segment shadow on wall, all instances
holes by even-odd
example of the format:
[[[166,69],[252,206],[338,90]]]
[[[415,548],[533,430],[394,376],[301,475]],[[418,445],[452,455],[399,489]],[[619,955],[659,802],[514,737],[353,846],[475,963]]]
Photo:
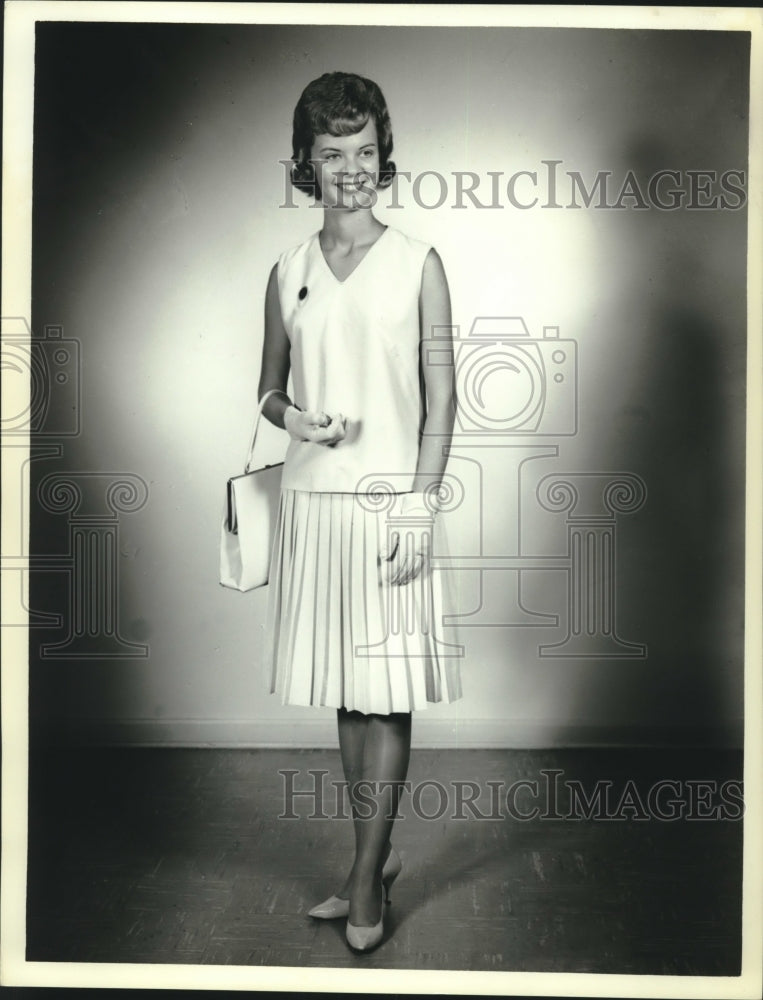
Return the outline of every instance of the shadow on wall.
[[[649,622],[649,652],[642,671],[654,702],[654,716],[660,718],[660,697],[670,692],[671,722],[712,725],[719,718],[740,718],[744,652],[744,421],[743,376],[723,351],[734,341],[727,328],[700,305],[705,298],[699,259],[687,251],[663,274],[646,310],[641,302],[643,321],[632,332],[646,341],[634,394],[617,415],[612,433],[619,451],[642,473],[649,491],[639,533],[624,531],[619,540],[618,562],[638,568],[634,574],[621,574],[619,600],[635,621]],[[660,677],[649,669],[659,664]],[[736,341],[744,343],[743,326]]]

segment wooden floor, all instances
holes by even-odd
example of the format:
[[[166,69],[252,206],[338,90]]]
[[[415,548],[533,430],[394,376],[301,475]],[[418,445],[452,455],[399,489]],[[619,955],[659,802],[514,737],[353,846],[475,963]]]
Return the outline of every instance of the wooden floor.
[[[515,819],[505,813],[505,789],[519,779],[544,781],[543,769],[560,769],[558,815],[569,814],[565,782],[579,779],[589,795],[598,781],[607,780],[621,793],[630,778],[641,796],[657,781],[742,779],[740,753],[650,750],[490,751],[413,751],[410,781],[438,780],[448,792],[448,810],[439,820],[421,817],[438,809],[435,793],[422,795],[417,809],[408,795],[393,840],[405,864],[386,912],[384,943],[370,955],[356,956],[345,946],[343,921],[319,922],[306,917],[309,908],[339,887],[350,857],[353,836],[349,820],[309,819],[312,803],[296,800],[297,819],[278,819],[284,808],[282,768],[297,770],[297,787],[310,785],[309,769],[327,769],[325,813],[337,810],[331,781],[342,779],[338,752],[198,749],[75,749],[34,752],[30,762],[30,824],[27,959],[33,961],[314,966],[706,975],[737,975],[740,967],[742,822],[729,820],[589,819]],[[480,812],[489,812],[489,780],[503,789],[502,819],[453,819],[455,781],[478,781]],[[520,795],[516,802],[524,811],[530,803]]]

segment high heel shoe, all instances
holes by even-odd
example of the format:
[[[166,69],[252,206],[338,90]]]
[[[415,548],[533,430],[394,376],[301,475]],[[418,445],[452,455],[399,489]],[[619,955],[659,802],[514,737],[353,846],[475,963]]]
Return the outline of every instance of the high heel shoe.
[[[333,895],[309,911],[308,916],[318,919],[330,919],[345,918],[349,916],[349,900]],[[390,903],[389,894],[390,888],[402,869],[402,861],[392,846],[382,871],[382,881],[386,902]]]
[[[388,886],[394,879],[394,875],[388,884],[383,878],[382,885],[383,890],[380,920],[374,926],[358,926],[351,924],[348,918],[346,926],[346,940],[351,949],[360,952],[369,952],[380,944],[383,938],[384,910],[385,898],[388,903]]]

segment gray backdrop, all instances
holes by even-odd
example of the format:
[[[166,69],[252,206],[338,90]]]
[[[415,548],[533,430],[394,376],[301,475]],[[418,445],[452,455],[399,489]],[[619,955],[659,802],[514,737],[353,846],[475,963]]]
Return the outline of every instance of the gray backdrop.
[[[464,699],[417,717],[417,742],[446,745],[563,745],[571,742],[741,741],[743,636],[746,209],[689,209],[569,207],[571,171],[589,182],[609,170],[614,201],[629,170],[644,188],[659,169],[677,170],[684,189],[691,170],[746,171],[749,36],[742,33],[493,28],[276,27],[49,23],[37,25],[32,329],[53,375],[35,441],[62,446],[31,461],[32,550],[47,567],[31,575],[30,605],[35,613],[63,616],[31,630],[31,713],[36,733],[141,743],[317,744],[334,741],[333,712],[282,708],[268,692],[259,652],[266,591],[238,595],[217,584],[217,550],[225,480],[242,466],[255,401],[266,278],[279,252],[318,229],[321,215],[297,195],[288,209],[281,158],[289,157],[292,108],[306,83],[328,69],[356,70],[381,84],[392,114],[397,166],[413,175],[435,170],[445,178],[448,199],[438,208],[416,204],[412,184],[399,183],[399,210],[380,198],[380,218],[436,246],[446,265],[460,341],[478,317],[523,317],[533,345],[557,326],[566,359],[563,383],[552,382],[549,344],[520,350],[541,361],[543,423],[528,434],[483,434],[473,399],[449,468],[464,489],[464,502],[447,517],[453,555],[473,560],[453,575],[462,614]],[[500,415],[510,393],[527,392],[526,373],[508,368],[500,362],[485,378],[482,404]],[[490,203],[490,172],[499,172],[500,208],[454,207],[457,171],[477,173],[481,201]],[[538,172],[539,205],[522,210],[508,202],[505,179],[524,170]],[[544,649],[564,641],[589,586],[579,646]],[[286,442],[276,430],[267,434],[262,458],[279,458]],[[433,206],[440,190],[432,175],[420,183],[419,200]],[[549,475],[573,484],[579,501],[560,488],[542,503]],[[544,180],[549,160],[559,160],[555,209]],[[610,624],[584,619],[606,597]],[[488,556],[514,558],[513,568],[488,569]],[[592,537],[598,573],[580,562]],[[517,198],[531,199],[531,178],[517,179]],[[601,500],[614,481],[615,511]],[[584,546],[573,563],[573,536]]]

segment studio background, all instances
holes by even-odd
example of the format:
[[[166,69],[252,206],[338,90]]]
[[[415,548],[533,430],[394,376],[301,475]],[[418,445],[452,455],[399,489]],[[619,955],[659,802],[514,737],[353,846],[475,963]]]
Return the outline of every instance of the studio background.
[[[450,180],[449,198],[436,210],[415,205],[409,184],[399,184],[401,211],[380,200],[381,219],[437,246],[449,277],[455,322],[465,336],[477,316],[522,316],[535,340],[548,325],[577,344],[577,430],[542,442],[559,453],[525,462],[520,496],[507,470],[512,452],[458,444],[450,470],[464,479],[468,499],[448,520],[455,553],[470,554],[495,550],[521,521],[521,553],[559,555],[567,548],[565,515],[540,509],[535,490],[550,473],[631,473],[647,485],[645,505],[617,519],[617,630],[622,639],[647,646],[642,657],[562,658],[539,656],[538,646],[563,640],[567,624],[565,570],[522,573],[521,601],[527,609],[559,616],[559,627],[462,627],[464,699],[417,716],[414,738],[420,745],[527,746],[659,742],[740,744],[743,709],[746,212],[529,208],[453,209],[453,171],[539,171],[548,159],[589,179],[609,169],[616,190],[629,169],[644,181],[659,170],[747,170],[748,36],[742,33],[524,29],[282,27],[44,23],[37,26],[36,59],[32,326],[36,337],[61,335],[78,344],[77,394],[51,386],[50,405],[37,444],[59,442],[61,455],[33,457],[30,467],[31,552],[62,564],[31,574],[30,606],[34,613],[61,614],[64,622],[30,632],[30,708],[33,733],[41,738],[148,744],[334,745],[335,712],[282,707],[269,691],[259,654],[267,591],[237,595],[216,582],[224,481],[242,467],[257,392],[266,278],[279,253],[318,229],[321,214],[286,186],[279,160],[289,157],[293,106],[305,84],[325,71],[345,68],[378,81],[391,108],[397,168],[417,174],[434,169]],[[76,527],[104,510],[103,483],[129,473],[147,484],[146,503],[118,515],[112,568],[118,587],[111,635],[70,640],[77,606],[66,565]],[[516,598],[516,573],[457,573],[463,611]],[[76,510],[54,512],[37,491],[56,475],[78,482],[87,495]],[[262,458],[280,458],[286,438],[269,427]],[[468,474],[476,459],[493,489],[479,493]],[[499,372],[490,389],[497,400],[508,385]]]

